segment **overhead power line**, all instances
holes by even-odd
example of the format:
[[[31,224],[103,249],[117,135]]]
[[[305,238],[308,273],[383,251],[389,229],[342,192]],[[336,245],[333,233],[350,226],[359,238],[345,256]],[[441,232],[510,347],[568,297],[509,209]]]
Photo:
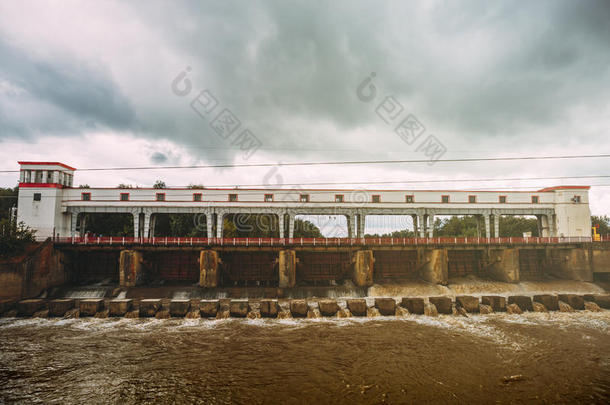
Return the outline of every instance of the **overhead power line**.
[[[270,163],[221,164],[207,165],[188,165],[166,166],[117,167],[99,168],[87,168],[79,169],[79,171],[114,171],[137,170],[162,170],[185,169],[235,168],[268,167],[276,166],[281,167],[306,166],[356,165],[389,164],[397,164],[401,163],[405,164],[416,163],[430,163],[431,159],[413,159],[411,160],[378,160],[346,161],[306,162]],[[440,159],[433,161],[440,163],[481,162],[500,161],[550,160],[573,159],[598,158],[609,158],[610,154],[594,154],[592,155],[573,155],[551,156],[533,156],[511,157],[468,158],[446,159]],[[14,173],[19,172],[19,170],[0,170],[0,173]]]

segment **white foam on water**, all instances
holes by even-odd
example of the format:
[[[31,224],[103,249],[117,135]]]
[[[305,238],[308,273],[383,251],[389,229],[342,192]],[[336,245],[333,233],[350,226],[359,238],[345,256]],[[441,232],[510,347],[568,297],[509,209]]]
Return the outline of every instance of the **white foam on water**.
[[[127,292],[125,291],[121,291],[117,296],[116,298],[119,299],[125,299],[127,294]]]
[[[70,290],[65,296],[65,298],[85,299],[90,298],[103,298],[106,293],[106,289],[76,289],[74,290]]]
[[[174,293],[172,299],[190,299],[191,297],[191,293],[186,291],[178,291]]]

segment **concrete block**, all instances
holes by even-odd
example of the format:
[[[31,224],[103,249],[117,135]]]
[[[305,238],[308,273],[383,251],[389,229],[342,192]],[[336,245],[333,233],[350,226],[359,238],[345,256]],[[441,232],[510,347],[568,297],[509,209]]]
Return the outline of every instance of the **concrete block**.
[[[507,305],[506,310],[508,314],[522,314],[523,312],[523,310],[517,304],[513,303]]]
[[[482,304],[490,306],[493,310],[495,312],[505,312],[506,310],[506,298],[502,296],[485,296],[481,297],[481,299]]]
[[[352,315],[357,316],[366,316],[367,312],[367,307],[366,300],[364,299],[349,299],[347,300],[346,301],[347,307],[352,314]]]
[[[442,296],[435,297],[429,297],[429,302],[435,306],[438,313],[441,314],[452,314],[452,302],[451,298]]]
[[[23,300],[18,302],[17,306],[18,316],[32,316],[36,312],[42,309],[45,304],[45,300],[41,299],[29,299]]]
[[[471,313],[479,313],[479,298],[472,296],[456,296],[456,306],[463,308],[466,312]]]
[[[271,318],[275,318],[278,316],[279,308],[278,300],[274,299],[262,299],[260,302],[260,313],[262,317]]]
[[[218,286],[219,274],[218,267],[219,261],[218,252],[211,250],[205,250],[200,252],[200,275],[199,286],[206,288],[214,288]]]
[[[109,302],[109,316],[117,317],[124,316],[132,309],[132,304],[134,302],[130,299],[114,299]]]
[[[610,295],[606,294],[598,294],[593,296],[593,302],[595,302],[600,308],[609,309],[610,309]]]
[[[217,314],[220,306],[219,300],[201,300],[200,303],[200,311],[201,317],[216,317]]]
[[[238,317],[243,318],[247,316],[249,311],[249,304],[248,300],[231,300],[229,305],[230,315],[233,317]]]
[[[400,305],[408,310],[412,314],[424,314],[425,307],[425,303],[423,298],[402,298]]]
[[[293,250],[281,250],[279,253],[278,267],[279,275],[278,273],[279,278],[278,282],[279,288],[287,288],[294,287],[296,283],[296,252]]]
[[[326,300],[320,300],[318,301],[318,305],[321,315],[326,316],[335,316],[339,309],[339,307],[336,300],[328,299],[324,299]]]
[[[155,317],[156,313],[161,309],[162,304],[160,299],[142,299],[139,303],[139,317]]]
[[[533,309],[532,298],[528,296],[509,296],[508,299],[508,304],[515,304],[523,311],[533,311]]]
[[[57,299],[49,301],[49,317],[60,317],[64,316],[66,312],[74,307],[75,303],[75,299]]]
[[[436,284],[447,285],[448,283],[448,257],[447,248],[441,249],[426,249],[423,253],[423,265],[421,268],[420,272],[422,279],[428,282]]]
[[[169,307],[170,315],[173,317],[185,317],[188,312],[190,308],[190,300],[186,299],[171,299]]]
[[[353,280],[355,285],[359,287],[367,287],[373,285],[374,259],[373,250],[362,250],[356,252],[355,256],[354,265],[354,271]]]
[[[559,294],[559,297],[558,295],[559,300],[564,302],[571,306],[573,309],[578,310],[584,310],[584,297],[580,295],[572,294]]]
[[[556,311],[559,309],[558,302],[558,297],[555,295],[547,294],[544,294],[540,295],[536,295],[533,297],[533,301],[541,304],[544,305],[547,310],[552,311]]]
[[[375,298],[375,306],[379,311],[380,314],[386,316],[395,315],[396,309],[396,301],[392,298]]]
[[[79,301],[79,317],[95,316],[96,313],[101,311],[104,307],[104,300],[100,298],[101,299],[84,299]]]
[[[308,304],[306,300],[292,300],[290,303],[290,310],[293,317],[307,317],[308,309]]]

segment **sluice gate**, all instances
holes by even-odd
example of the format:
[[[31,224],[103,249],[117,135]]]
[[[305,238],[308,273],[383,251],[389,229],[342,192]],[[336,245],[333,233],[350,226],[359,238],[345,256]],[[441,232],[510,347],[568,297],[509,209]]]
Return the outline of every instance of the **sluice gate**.
[[[411,280],[419,278],[418,267],[418,254],[417,250],[374,250],[374,261],[375,270],[374,275],[375,281],[379,282],[388,280]]]

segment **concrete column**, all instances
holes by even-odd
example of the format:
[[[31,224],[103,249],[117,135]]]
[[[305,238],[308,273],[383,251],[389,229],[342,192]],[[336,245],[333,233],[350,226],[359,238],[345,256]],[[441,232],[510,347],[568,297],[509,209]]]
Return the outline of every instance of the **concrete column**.
[[[148,237],[150,231],[151,213],[149,212],[145,212],[144,215],[144,223],[142,236],[144,237]]]
[[[78,216],[78,212],[71,212],[71,222],[70,227],[71,225],[71,231],[70,235],[73,236],[77,236],[76,233],[76,229]]]
[[[46,170],[42,170],[42,177],[41,182],[43,183],[47,183],[47,172]]]
[[[499,227],[499,223],[500,215],[498,214],[493,214],[494,222],[494,237],[496,237],[496,238],[500,236]]]
[[[140,221],[139,220],[140,213],[138,212],[134,212],[132,213],[133,217],[133,221],[134,237],[139,237],[139,230],[140,232],[139,225]]]
[[[365,233],[366,215],[361,213],[359,214],[358,215],[358,226],[357,237],[360,238],[364,238]]]
[[[475,215],[476,225],[477,233],[477,237],[481,237],[481,219],[480,215]]]
[[[214,236],[213,233],[213,215],[210,211],[210,213],[206,213],[206,236],[207,238],[211,238]]]
[[[448,284],[448,255],[446,247],[441,249],[423,249],[418,252],[418,256],[421,264],[420,271],[421,278],[426,281],[431,283],[444,285]]]
[[[137,285],[141,281],[142,271],[142,253],[134,250],[123,250],[120,254],[119,272],[120,284],[121,287],[132,287]]]
[[[433,237],[434,227],[434,222],[435,218],[434,214],[429,214],[428,217],[429,224],[428,225],[428,237],[431,238]]]
[[[543,236],[542,216],[543,215],[536,215],[537,225],[538,236]]]
[[[483,217],[484,217],[485,227],[485,232],[486,238],[490,238],[491,237],[490,222],[490,215],[488,214],[484,214]]]
[[[84,214],[81,218],[79,234],[82,238],[85,234],[86,226],[86,217]]]
[[[546,237],[550,236],[551,231],[549,221],[550,223],[548,215],[541,215],[540,218],[540,223],[541,231],[540,236]]]
[[[488,274],[494,279],[498,281],[513,283],[517,283],[520,281],[519,262],[519,253],[518,249],[494,249],[488,251]]]
[[[357,219],[355,214],[352,214],[347,216],[348,228],[348,238],[352,238],[356,237],[357,233]]]
[[[279,288],[287,288],[294,287],[296,283],[296,252],[293,250],[281,250],[279,253],[278,268],[279,274]]]
[[[361,287],[367,287],[373,285],[374,263],[374,258],[372,250],[362,250],[356,252],[354,260],[354,266],[353,281],[356,286]]]
[[[283,213],[279,213],[278,216],[279,238],[284,238],[285,230],[285,214]]]
[[[223,226],[224,212],[221,211],[216,213],[217,216],[216,221],[216,237],[218,238],[222,238],[223,230]]]
[[[218,266],[220,261],[217,252],[213,250],[204,250],[200,252],[200,275],[199,286],[206,288],[214,288],[218,286],[219,278],[219,273]]]
[[[424,238],[425,236],[426,226],[423,214],[418,214],[417,216],[418,228],[419,232],[419,236],[420,238]]]
[[[415,237],[419,236],[418,235],[418,219],[417,215],[411,215],[413,223],[413,232]]]
[[[289,230],[288,237],[293,239],[294,235],[295,216],[296,215],[291,214],[289,214],[288,217],[288,222]]]

